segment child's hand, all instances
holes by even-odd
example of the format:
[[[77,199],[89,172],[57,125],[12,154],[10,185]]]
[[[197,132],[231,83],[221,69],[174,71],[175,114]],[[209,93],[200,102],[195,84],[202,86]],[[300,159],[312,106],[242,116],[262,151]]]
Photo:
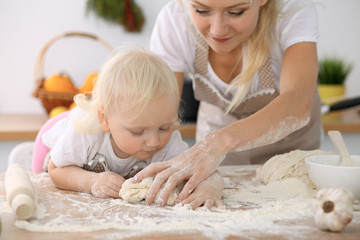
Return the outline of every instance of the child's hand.
[[[185,199],[180,204],[190,204],[193,210],[202,205],[203,205],[209,209],[213,206],[223,208],[222,201],[221,203],[223,189],[224,187],[222,176],[216,172],[210,176],[198,185],[194,191]]]
[[[108,171],[106,172],[99,173],[94,176],[95,180],[91,187],[91,193],[96,196],[102,198],[109,198],[107,197],[119,198],[119,192],[122,185],[125,180],[123,177],[113,172]]]

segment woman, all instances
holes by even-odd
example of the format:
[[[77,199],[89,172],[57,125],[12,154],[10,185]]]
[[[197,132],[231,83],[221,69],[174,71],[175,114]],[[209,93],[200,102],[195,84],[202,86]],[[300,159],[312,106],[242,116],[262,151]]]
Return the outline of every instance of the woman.
[[[152,203],[161,185],[166,184],[159,196],[165,201],[173,188],[184,179],[189,179],[178,198],[179,201],[185,199],[201,181],[213,173],[220,164],[252,164],[263,163],[274,155],[297,149],[309,150],[319,148],[321,127],[320,118],[320,103],[316,88],[318,65],[316,43],[318,39],[318,30],[316,9],[311,1],[249,0],[189,0],[177,1],[173,0],[162,9],[156,22],[151,41],[151,50],[160,55],[175,73],[180,86],[182,86],[184,73],[188,73],[193,80],[195,96],[201,102],[197,122],[196,144],[190,149],[171,161],[153,164],[136,175],[134,181],[139,181],[148,176],[158,173],[148,195],[147,203]]]

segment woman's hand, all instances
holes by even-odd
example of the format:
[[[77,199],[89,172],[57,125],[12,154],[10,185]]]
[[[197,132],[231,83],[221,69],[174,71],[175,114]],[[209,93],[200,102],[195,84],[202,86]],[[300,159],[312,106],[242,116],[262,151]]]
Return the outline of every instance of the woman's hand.
[[[180,203],[184,205],[189,203],[193,210],[198,207],[203,205],[209,209],[213,206],[220,208],[223,208],[222,202],[221,202],[224,185],[223,178],[217,171],[210,176],[199,184],[196,188],[186,199]]]
[[[153,163],[140,172],[133,178],[133,182],[139,182],[145,178],[157,174],[149,190],[146,200],[146,204],[152,204],[161,187],[164,186],[159,195],[159,205],[163,206],[166,203],[169,196],[172,191],[176,186],[178,184],[184,180],[188,180],[178,197],[178,201],[182,201],[188,197],[198,185],[201,182],[215,172],[215,171],[220,164],[228,150],[224,141],[213,132],[207,136],[204,140],[196,144],[191,148],[182,154],[171,160],[165,162]]]
[[[113,172],[108,171],[106,172],[98,173],[94,175],[94,179],[93,183],[91,187],[91,193],[96,196],[102,198],[106,198],[110,197],[115,198],[119,198],[119,192],[123,183],[125,180],[123,177]]]

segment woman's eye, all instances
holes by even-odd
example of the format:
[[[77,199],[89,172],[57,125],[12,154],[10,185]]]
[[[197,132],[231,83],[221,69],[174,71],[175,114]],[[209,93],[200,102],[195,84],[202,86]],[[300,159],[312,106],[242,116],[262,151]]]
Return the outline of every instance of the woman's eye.
[[[229,11],[228,13],[231,15],[239,16],[243,14],[245,11],[241,10],[242,11]]]
[[[198,9],[196,7],[195,11],[199,14],[206,14],[210,13],[210,11]]]

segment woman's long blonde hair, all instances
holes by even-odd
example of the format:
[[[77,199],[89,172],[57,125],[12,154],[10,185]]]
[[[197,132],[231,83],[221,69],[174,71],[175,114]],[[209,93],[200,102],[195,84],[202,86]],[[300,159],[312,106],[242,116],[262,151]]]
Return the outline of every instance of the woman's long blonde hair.
[[[266,4],[260,8],[258,22],[254,31],[248,40],[243,43],[242,56],[242,68],[241,73],[231,82],[229,89],[236,88],[236,93],[229,106],[226,113],[230,112],[240,105],[247,93],[252,83],[252,79],[261,66],[263,65],[270,55],[270,49],[271,43],[274,39],[276,30],[276,23],[279,13],[277,6],[277,0],[269,0]]]
[[[153,53],[140,47],[129,46],[125,46],[117,49],[113,55],[103,66],[94,87],[91,98],[83,94],[79,94],[75,96],[75,101],[76,105],[87,111],[86,113],[76,121],[74,126],[77,131],[88,133],[95,133],[101,131],[100,125],[98,119],[98,111],[101,109],[106,116],[117,110],[118,106],[125,101],[128,109],[134,109],[139,114],[153,100],[164,95],[170,95],[175,97],[179,101],[179,94],[177,82],[174,74],[165,62],[159,57]]]

